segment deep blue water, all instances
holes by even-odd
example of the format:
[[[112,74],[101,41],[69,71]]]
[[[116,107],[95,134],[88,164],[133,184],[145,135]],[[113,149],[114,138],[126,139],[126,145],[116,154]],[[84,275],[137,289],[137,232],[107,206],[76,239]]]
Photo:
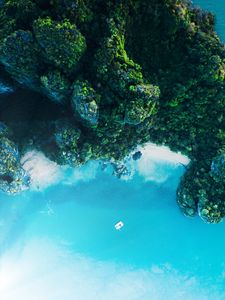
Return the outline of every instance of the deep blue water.
[[[172,154],[168,151],[150,147],[144,154],[140,161],[133,165],[135,175],[129,180],[119,180],[108,171],[104,172],[94,163],[78,170],[73,174],[72,170],[60,170],[55,166],[47,165],[40,161],[40,173],[43,173],[33,190],[12,198],[1,193],[0,220],[0,300],[7,300],[113,300],[159,300],[193,300],[197,299],[214,300],[225,299],[225,223],[210,225],[203,223],[199,218],[189,219],[181,214],[175,202],[176,187],[185,168],[178,162],[185,159]],[[223,19],[225,8],[225,2],[200,0],[194,1],[206,9],[213,10],[217,15],[217,32],[225,39],[225,23]],[[118,232],[113,225],[120,220],[124,221],[124,228]],[[41,186],[45,180],[56,183],[47,187]]]

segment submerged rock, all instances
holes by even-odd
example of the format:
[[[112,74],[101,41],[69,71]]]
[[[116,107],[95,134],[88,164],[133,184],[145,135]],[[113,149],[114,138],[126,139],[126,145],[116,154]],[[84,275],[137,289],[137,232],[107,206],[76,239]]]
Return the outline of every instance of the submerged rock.
[[[126,179],[130,177],[131,176],[131,172],[127,166],[125,164],[121,163],[121,164],[114,163],[112,164],[114,169],[113,174],[114,175],[120,179],[125,179],[126,177]]]
[[[141,151],[139,151],[135,152],[132,156],[133,160],[135,160],[135,161],[140,159],[142,155]]]

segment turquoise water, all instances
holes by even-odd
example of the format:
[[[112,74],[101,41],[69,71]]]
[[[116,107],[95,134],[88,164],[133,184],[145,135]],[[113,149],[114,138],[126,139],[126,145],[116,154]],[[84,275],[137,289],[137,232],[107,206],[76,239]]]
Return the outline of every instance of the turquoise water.
[[[225,4],[223,0],[214,0],[216,1],[210,0],[194,0],[193,3],[207,11],[209,11],[213,12],[216,17],[216,31],[222,40],[225,41]]]
[[[134,176],[128,180],[120,180],[111,175],[111,170],[102,171],[98,163],[92,163],[78,170],[61,169],[50,163],[38,154],[35,163],[40,168],[33,171],[34,179],[33,190],[12,198],[1,193],[0,223],[0,300],[7,300],[116,300],[180,300],[204,300],[225,299],[225,222],[217,225],[205,225],[199,218],[189,219],[182,216],[175,202],[175,191],[184,168],[180,163],[187,163],[186,158],[173,154],[168,149],[149,146],[144,152],[140,161],[130,163]],[[199,0],[195,2],[207,9],[213,10],[217,15],[217,32],[225,39],[225,24],[223,20],[225,5],[222,1],[209,1]],[[115,231],[114,224],[120,220],[125,223],[121,231]]]

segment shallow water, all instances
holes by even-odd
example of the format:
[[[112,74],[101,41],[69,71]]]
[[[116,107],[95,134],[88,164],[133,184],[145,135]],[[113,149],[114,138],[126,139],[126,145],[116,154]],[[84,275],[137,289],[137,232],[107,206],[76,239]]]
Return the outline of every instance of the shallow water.
[[[0,291],[4,300],[14,300],[17,294],[22,299],[34,300],[39,299],[47,300],[64,299],[121,299],[125,297],[129,299],[146,300],[151,296],[155,299],[188,299],[209,299],[208,292],[217,299],[225,299],[221,291],[224,280],[224,262],[225,244],[222,239],[225,223],[214,226],[205,224],[197,218],[189,219],[182,216],[175,203],[175,190],[184,168],[180,163],[187,163],[187,158],[172,153],[166,148],[160,148],[150,145],[143,152],[143,157],[137,162],[131,162],[134,173],[133,178],[127,181],[118,179],[111,175],[111,170],[103,172],[97,163],[92,163],[74,172],[66,169],[58,178],[59,167],[49,164],[47,168],[42,155],[38,154],[34,163],[39,166],[38,186],[42,191],[35,190],[15,197],[2,195],[2,203],[0,211],[0,238],[1,248]],[[43,188],[41,184],[50,173],[56,185]],[[115,231],[114,224],[121,219],[125,224],[121,231]]]
[[[142,300],[217,299],[225,300],[225,253],[225,223],[214,225],[204,224],[199,218],[189,219],[182,216],[175,202],[176,187],[185,168],[179,162],[186,163],[186,158],[172,153],[168,150],[150,145],[143,152],[142,158],[137,162],[132,164],[134,174],[131,180],[120,180],[111,175],[111,170],[102,171],[98,163],[92,163],[74,172],[69,169],[61,169],[50,163],[39,153],[36,157],[35,165],[39,167],[32,190],[16,197],[11,197],[1,194],[0,219],[0,300],[22,300],[108,300],[117,299]],[[225,4],[221,1],[197,0],[196,3],[217,13],[217,32],[225,39],[225,23],[223,19]],[[120,220],[125,223],[121,231],[115,231],[114,224]]]

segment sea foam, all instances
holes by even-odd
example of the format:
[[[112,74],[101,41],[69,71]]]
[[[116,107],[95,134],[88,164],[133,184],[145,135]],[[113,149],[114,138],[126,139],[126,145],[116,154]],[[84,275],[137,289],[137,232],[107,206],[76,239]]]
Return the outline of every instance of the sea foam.
[[[176,153],[171,151],[168,147],[163,146],[159,146],[149,143],[144,146],[138,149],[142,153],[142,157],[138,160],[136,166],[136,170],[140,176],[144,177],[145,181],[153,181],[161,183],[165,181],[173,174],[174,170],[182,166],[186,166],[190,160],[185,156],[180,153]]]
[[[66,166],[60,166],[50,160],[41,152],[36,150],[28,151],[22,158],[21,162],[24,168],[31,176],[31,188],[34,190],[42,190],[52,185],[60,184],[73,185],[83,181],[83,182],[87,182],[96,178],[97,174],[102,171],[102,169],[99,161],[90,161],[84,165],[79,167],[73,168]],[[142,147],[138,147],[136,151],[141,151],[142,155],[140,159],[135,162],[130,156],[125,160],[125,164],[129,171],[130,175],[120,178],[127,180],[131,180],[135,174],[141,177],[146,181],[152,181],[160,183],[167,181],[174,173],[174,170],[186,165],[189,163],[189,159],[180,153],[172,152],[168,147],[162,146],[157,146],[151,143],[149,143]],[[111,169],[107,167],[105,171],[109,171]]]
[[[31,188],[35,190],[42,189],[43,189],[54,184],[55,184],[59,183],[62,179],[64,174],[63,169],[58,166],[55,162],[53,162],[46,157],[42,152],[34,150],[30,151],[29,151],[21,158],[21,162],[22,164],[24,169],[27,171],[31,178]]]

